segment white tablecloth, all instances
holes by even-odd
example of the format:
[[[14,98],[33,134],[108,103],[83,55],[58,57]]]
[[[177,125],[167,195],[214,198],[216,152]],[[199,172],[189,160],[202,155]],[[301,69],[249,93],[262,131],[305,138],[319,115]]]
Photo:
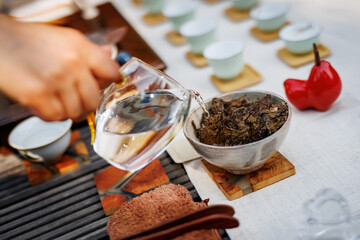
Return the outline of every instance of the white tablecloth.
[[[345,196],[354,212],[360,211],[360,126],[360,97],[358,93],[360,89],[360,33],[359,0],[334,1],[324,0],[288,0],[292,7],[288,16],[289,21],[313,21],[322,25],[324,30],[320,41],[332,51],[332,55],[327,58],[342,78],[343,88],[340,97],[328,111],[320,112],[312,110],[300,111],[294,108],[291,126],[288,136],[280,150],[296,167],[296,175],[236,200],[228,201],[202,167],[198,160],[183,165],[202,199],[210,198],[210,204],[228,204],[234,207],[242,226],[227,231],[232,239],[294,239],[302,216],[301,208],[304,201],[314,196],[317,191],[325,187],[332,187]],[[284,96],[283,80],[290,78],[307,79],[313,63],[295,69],[288,66],[277,57],[276,51],[284,46],[280,39],[269,43],[258,42],[248,31],[255,23],[251,20],[235,23],[226,18],[224,10],[232,4],[229,0],[214,4],[209,4],[199,1],[197,13],[197,18],[211,18],[217,21],[217,41],[231,39],[241,39],[246,46],[244,60],[259,72],[264,78],[263,82],[248,89],[255,90],[269,90]],[[185,57],[185,52],[189,50],[188,46],[175,47],[166,40],[165,35],[171,28],[170,22],[155,26],[148,26],[142,20],[145,10],[134,5],[132,0],[112,0],[115,6],[165,62],[167,66],[166,73],[173,77],[187,88],[199,91],[206,100],[220,93],[212,83],[209,78],[212,73],[210,67],[199,69],[192,66]],[[181,133],[178,138],[183,138]]]
[[[231,239],[294,239],[301,220],[303,203],[314,196],[317,191],[325,187],[332,187],[346,197],[353,211],[360,211],[360,92],[360,46],[360,4],[358,0],[337,1],[317,0],[288,0],[292,7],[287,19],[292,22],[303,21],[315,21],[323,27],[321,42],[331,50],[332,54],[327,59],[338,72],[342,80],[343,86],[342,93],[330,110],[323,112],[313,110],[299,111],[293,107],[293,117],[289,134],[280,150],[296,167],[296,175],[231,202],[226,198],[204,170],[198,160],[184,164],[190,178],[202,198],[210,198],[210,204],[230,204],[236,209],[236,217],[242,222],[239,228],[228,230]],[[229,20],[223,11],[232,4],[229,0],[214,4],[209,4],[199,1],[196,17],[201,18],[213,18],[218,23],[216,40],[241,39],[246,45],[244,60],[259,72],[265,78],[262,83],[249,88],[253,90],[268,90],[285,96],[283,85],[285,79],[290,78],[307,79],[313,64],[309,64],[295,69],[288,66],[277,57],[276,51],[284,46],[282,41],[278,40],[268,43],[259,42],[248,31],[255,24],[252,19],[236,23]],[[184,55],[190,46],[175,47],[166,40],[165,35],[171,28],[170,22],[155,26],[148,26],[143,21],[144,9],[134,6],[131,0],[113,2],[121,12],[163,60],[168,67],[166,72],[186,87],[200,92],[206,100],[220,93],[208,78],[213,73],[210,67],[199,69],[192,66],[187,60]]]

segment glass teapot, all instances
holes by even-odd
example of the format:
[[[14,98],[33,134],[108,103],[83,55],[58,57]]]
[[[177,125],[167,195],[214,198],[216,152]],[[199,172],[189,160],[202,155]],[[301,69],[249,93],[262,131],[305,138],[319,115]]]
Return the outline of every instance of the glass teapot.
[[[184,88],[177,82],[169,76],[136,58],[133,58],[119,69],[123,80],[121,83],[111,85],[104,91],[100,105],[95,115],[95,122],[96,130],[95,139],[93,145],[95,152],[115,167],[131,172],[135,172],[141,169],[162,153],[166,147],[181,129],[190,107],[192,92]]]

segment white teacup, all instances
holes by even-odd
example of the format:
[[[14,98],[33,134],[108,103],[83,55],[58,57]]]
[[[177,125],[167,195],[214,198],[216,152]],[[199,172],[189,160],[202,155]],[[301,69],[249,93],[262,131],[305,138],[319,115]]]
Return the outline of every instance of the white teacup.
[[[249,10],[256,5],[259,0],[232,0],[234,7],[239,10],[243,11],[247,11]]]
[[[194,19],[187,22],[180,27],[180,33],[185,37],[186,37],[188,43],[190,44],[192,52],[199,55],[202,55],[204,49],[210,44],[214,41],[215,37],[216,24],[215,21],[208,19]]]
[[[154,15],[161,14],[163,9],[165,5],[165,0],[142,0],[142,2],[145,8],[148,13]]]
[[[228,40],[214,43],[208,46],[204,51],[204,56],[208,61],[214,72],[215,76],[223,80],[230,80],[236,77],[242,72],[243,68],[243,57],[244,45],[241,41],[237,40]]]
[[[315,23],[305,22],[298,22],[300,23],[295,23],[287,26],[281,29],[279,33],[280,38],[284,41],[287,49],[291,52],[299,55],[308,53],[313,50],[313,43],[319,44],[319,37],[322,29],[319,25]]]
[[[179,32],[181,26],[188,21],[193,19],[195,15],[196,5],[194,1],[186,0],[181,0],[183,1],[172,2],[165,6],[163,13],[170,21],[173,26],[174,30],[177,32]]]
[[[281,27],[284,23],[286,19],[286,15],[290,7],[289,5],[285,3],[275,2],[269,3],[271,2],[267,3],[263,3],[258,7],[252,9],[250,13],[251,18],[255,20],[256,20],[257,26],[259,29],[265,32],[272,32],[277,30],[281,28]]]
[[[70,142],[72,121],[69,119],[64,121],[50,122],[44,121],[37,117],[33,116],[19,123],[11,132],[8,138],[9,145],[19,151],[22,156],[34,162],[53,163],[61,159],[61,157],[67,148]]]

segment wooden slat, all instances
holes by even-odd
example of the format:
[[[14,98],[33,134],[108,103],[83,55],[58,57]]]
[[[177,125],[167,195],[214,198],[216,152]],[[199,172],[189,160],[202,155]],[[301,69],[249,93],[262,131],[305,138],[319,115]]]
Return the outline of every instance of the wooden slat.
[[[27,175],[13,175],[11,176],[10,176],[3,178],[0,179],[0,189],[2,189],[2,190],[15,185],[19,183],[27,181]],[[2,196],[1,194],[0,196]]]
[[[63,234],[74,229],[75,225],[75,221],[82,218],[88,218],[88,220],[92,222],[91,215],[95,213],[98,218],[105,215],[102,212],[97,210],[101,210],[101,204],[96,204],[89,207],[81,210],[68,215],[55,221],[44,224],[40,227],[27,232],[24,234],[11,239],[17,239],[21,240],[25,238],[26,239],[33,239],[37,237],[40,239],[53,239],[56,237],[49,238],[44,236],[45,233],[56,232],[59,236],[59,230],[60,228]],[[63,229],[64,225],[68,228]],[[5,238],[7,237],[5,234]]]
[[[177,178],[172,181],[173,183],[177,184],[181,184],[181,185],[186,183],[190,181],[190,180],[187,175],[183,175],[183,176]]]
[[[167,167],[168,165],[172,165],[171,159],[169,155],[165,152],[159,157],[161,158],[159,158],[164,167]]]
[[[165,167],[164,166],[164,170],[168,173],[168,175],[173,173],[173,174],[177,175],[175,174],[181,174],[179,173],[174,173],[172,172],[179,171],[179,168],[176,167],[170,164],[168,165]]]
[[[36,219],[36,221],[33,221],[26,224],[24,224],[10,231],[8,231],[4,234],[3,235],[4,238],[13,238],[22,234],[29,232],[34,229],[41,229],[44,225],[48,225],[50,223],[54,221],[57,221],[62,218],[76,212],[89,208],[95,204],[100,202],[98,197],[99,196],[95,195],[89,198],[72,205],[70,205],[53,213],[45,215],[41,217]],[[10,230],[10,225],[9,228]]]
[[[191,182],[188,182],[182,185],[189,191],[195,189],[195,188]]]
[[[96,237],[100,233],[102,234],[105,230],[105,235],[107,235],[106,228],[107,223],[110,217],[111,216],[108,216],[92,223],[77,229],[59,237],[55,239],[58,240],[77,239],[88,239],[92,237]]]
[[[97,230],[89,234],[77,239],[78,240],[102,240],[100,239],[108,240],[109,238],[106,228],[107,227],[103,227],[103,228]]]
[[[73,182],[70,183],[65,186],[58,187],[39,195],[36,195],[16,204],[12,205],[1,211],[0,224],[3,224],[10,220],[14,219],[24,214],[26,214],[37,209],[40,209],[62,200],[63,199],[70,197],[95,186],[95,184],[91,179],[87,179],[90,174],[83,178],[77,179]]]
[[[85,201],[90,198],[95,198],[92,200],[96,200],[99,201],[97,191],[94,187],[90,189],[73,196],[62,200],[56,203],[49,206],[30,213],[30,214],[20,217],[3,225],[0,226],[0,234],[15,228],[26,224],[30,222],[35,221],[40,218],[46,215],[48,215],[60,210],[60,211],[68,206],[72,206],[72,205],[85,200]]]
[[[10,196],[20,191],[25,188],[29,187],[30,185],[30,183],[26,180],[27,181],[22,181],[17,183],[13,183],[10,185],[4,188],[0,188],[5,190],[1,191],[0,190],[0,195],[1,197]]]
[[[167,172],[170,179],[175,179],[179,177],[181,177],[185,175],[185,170],[181,168],[174,167],[172,166],[173,169],[171,171]]]
[[[67,232],[72,231],[85,225],[87,225],[99,220],[100,219],[105,217],[103,211],[96,211],[102,208],[101,204],[100,203],[97,205],[95,205],[90,208],[85,209],[82,213],[78,212],[74,214],[69,216],[69,220],[66,225],[62,225],[51,231],[49,231],[45,234],[39,236],[39,239],[48,240],[52,240],[62,235]]]
[[[201,200],[195,188],[191,190],[189,190],[190,194],[195,201],[200,201]],[[200,200],[195,200],[198,198]]]
[[[32,196],[41,193],[72,181],[72,180],[76,179],[93,172],[100,168],[105,167],[103,166],[109,165],[103,160],[96,162],[89,165],[84,166],[81,168],[65,175],[59,176],[52,179],[41,184],[34,186],[36,187],[27,188],[17,193],[10,196],[3,197],[0,201],[0,217],[2,209],[17,202],[19,202]]]

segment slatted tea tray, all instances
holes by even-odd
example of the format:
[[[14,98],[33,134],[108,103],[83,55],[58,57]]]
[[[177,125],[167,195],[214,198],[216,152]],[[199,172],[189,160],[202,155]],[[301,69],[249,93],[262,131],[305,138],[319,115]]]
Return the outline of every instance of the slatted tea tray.
[[[90,133],[87,126],[82,126],[79,130],[86,143],[92,161],[91,164],[83,166],[79,169],[67,174],[56,177],[48,181],[35,186],[31,187],[29,183],[26,175],[11,175],[0,179],[0,239],[72,239],[109,239],[106,230],[106,225],[109,218],[105,216],[94,181],[94,173],[109,166],[103,159],[96,155],[89,143],[90,139]],[[201,201],[199,196],[181,164],[177,164],[171,159],[167,153],[161,155],[160,160],[171,182],[176,184],[180,184],[187,188],[195,201]],[[224,239],[229,239],[225,231],[219,231]]]

